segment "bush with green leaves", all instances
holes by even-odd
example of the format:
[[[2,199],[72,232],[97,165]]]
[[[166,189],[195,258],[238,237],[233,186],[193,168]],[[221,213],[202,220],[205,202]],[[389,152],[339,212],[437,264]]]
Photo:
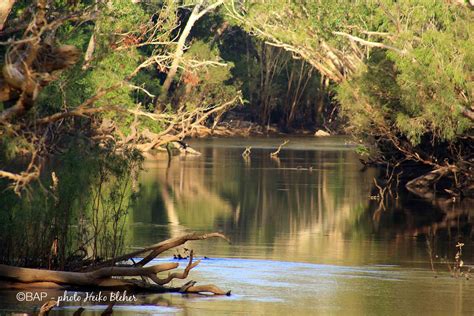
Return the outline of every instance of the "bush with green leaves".
[[[426,1],[426,6],[409,5],[405,2],[400,5],[401,15],[411,13],[409,22],[393,41],[393,45],[402,48],[403,52],[376,49],[372,50],[366,64],[354,77],[340,85],[338,89],[338,96],[343,112],[349,119],[349,125],[356,133],[370,135],[377,133],[379,137],[388,130],[407,138],[413,146],[419,145],[426,138],[433,142],[453,141],[471,131],[474,126],[472,121],[462,113],[462,109],[470,107],[474,91],[474,85],[472,79],[474,75],[474,52],[472,48],[474,41],[474,14],[461,6],[449,6],[440,2]],[[390,27],[384,29],[387,33],[396,31]]]

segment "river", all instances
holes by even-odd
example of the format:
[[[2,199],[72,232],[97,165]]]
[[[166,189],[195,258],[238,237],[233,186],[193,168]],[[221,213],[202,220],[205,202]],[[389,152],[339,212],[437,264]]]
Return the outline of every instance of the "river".
[[[473,211],[472,203],[441,200],[427,202],[403,192],[384,206],[377,200],[374,180],[383,170],[363,169],[354,146],[343,137],[291,137],[277,158],[269,156],[284,139],[263,137],[259,138],[215,138],[191,140],[188,144],[203,154],[199,156],[175,156],[169,163],[165,155],[149,157],[139,178],[139,193],[127,222],[126,244],[132,247],[142,247],[170,237],[193,231],[203,232],[218,231],[225,233],[231,240],[231,245],[220,239],[189,243],[199,258],[206,256],[188,277],[200,284],[212,283],[232,292],[230,297],[170,294],[138,295],[138,303],[130,305],[116,305],[114,315],[153,315],[157,314],[198,315],[239,314],[243,315],[334,314],[354,315],[474,314],[474,281],[463,277],[453,278],[442,258],[454,259],[457,241],[465,242],[462,258],[466,267],[473,262],[473,247],[470,236]],[[71,314],[77,307],[70,306],[52,310],[52,314]],[[86,306],[85,314],[99,314],[106,306]],[[241,155],[246,146],[252,146],[250,155],[247,159]],[[170,261],[173,251],[153,262]],[[12,302],[5,309],[15,309]],[[433,271],[430,262],[430,248],[433,262]],[[174,281],[175,286],[183,281]]]

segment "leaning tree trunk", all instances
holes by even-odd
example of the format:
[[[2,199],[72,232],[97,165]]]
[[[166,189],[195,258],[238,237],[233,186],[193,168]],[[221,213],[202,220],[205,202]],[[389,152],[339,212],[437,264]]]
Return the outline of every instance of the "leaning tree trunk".
[[[194,8],[188,20],[186,25],[181,34],[178,41],[171,66],[169,70],[166,78],[162,86],[162,90],[161,94],[162,98],[165,98],[168,91],[175,76],[183,54],[184,52],[184,46],[187,38],[189,34],[197,19],[199,12],[200,4],[197,4]]]
[[[2,30],[4,26],[10,12],[16,0],[1,0],[0,3],[0,31]]]
[[[183,55],[184,51],[185,44],[188,37],[192,28],[197,21],[208,12],[212,10],[222,4],[223,0],[218,1],[206,8],[201,11],[200,10],[204,0],[201,0],[193,9],[184,29],[183,30],[179,38],[174,54],[172,63],[169,70],[166,78],[162,86],[162,90],[159,98],[157,101],[164,101],[166,97],[172,82],[176,74]],[[155,104],[155,108],[158,109],[158,102]]]

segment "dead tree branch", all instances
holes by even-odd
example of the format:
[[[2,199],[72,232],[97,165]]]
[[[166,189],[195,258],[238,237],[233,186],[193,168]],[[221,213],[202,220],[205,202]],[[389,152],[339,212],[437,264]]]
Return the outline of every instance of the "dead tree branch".
[[[283,143],[279,145],[278,149],[274,152],[273,152],[269,155],[272,157],[278,157],[279,154],[283,146],[285,146],[288,142],[289,144],[289,140],[287,139],[286,141],[285,139]]]
[[[407,53],[407,51],[403,49],[399,49],[395,47],[378,42],[376,42],[368,41],[350,34],[343,32],[338,32],[336,31],[332,34],[343,36],[350,39],[351,40],[359,43],[366,46],[371,47],[383,48],[384,49],[392,50],[402,55]]]
[[[169,239],[146,248],[129,253],[123,255],[103,262],[96,265],[87,269],[88,270],[95,269],[99,267],[109,266],[118,262],[122,262],[146,253],[150,253],[135,265],[140,267],[143,266],[155,258],[160,254],[167,250],[171,249],[184,244],[188,241],[199,240],[203,240],[211,238],[221,238],[229,242],[230,242],[228,238],[224,235],[220,233],[214,232],[215,233],[201,234],[195,233],[189,234],[182,236]]]
[[[25,268],[4,265],[0,265],[0,285],[4,288],[33,288],[37,287],[50,288],[106,288],[140,290],[155,292],[212,293],[217,295],[230,294],[230,291],[224,291],[213,285],[195,286],[195,282],[191,281],[179,288],[164,287],[174,279],[186,279],[192,269],[198,265],[201,260],[193,261],[195,254],[191,251],[188,264],[182,272],[174,272],[162,279],[157,274],[175,269],[180,265],[176,263],[165,263],[144,267],[143,265],[149,262],[162,252],[181,245],[191,240],[202,240],[215,237],[221,238],[228,241],[227,237],[219,233],[199,234],[193,233],[164,241],[141,250],[137,251],[105,261],[96,266],[92,270],[83,272],[59,271]],[[135,265],[127,266],[115,266],[116,263],[125,261],[147,252],[151,253]],[[146,282],[148,278],[152,283]],[[136,279],[130,277],[141,277]]]

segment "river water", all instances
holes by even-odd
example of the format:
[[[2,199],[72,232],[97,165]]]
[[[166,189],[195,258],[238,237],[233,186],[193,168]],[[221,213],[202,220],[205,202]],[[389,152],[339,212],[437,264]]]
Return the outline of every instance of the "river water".
[[[139,182],[139,195],[129,216],[126,244],[132,247],[142,247],[170,237],[193,231],[203,232],[218,231],[225,233],[231,240],[231,245],[220,239],[188,243],[199,258],[206,257],[188,276],[200,284],[212,283],[233,293],[228,297],[170,294],[139,295],[137,305],[116,305],[113,313],[127,315],[147,314],[206,315],[236,314],[253,315],[368,314],[381,315],[442,314],[474,314],[474,281],[464,277],[452,278],[446,260],[453,261],[458,240],[464,242],[462,258],[465,272],[474,260],[471,239],[473,207],[469,201],[454,202],[450,200],[424,201],[402,192],[383,204],[376,198],[374,180],[382,171],[374,169],[363,170],[354,146],[342,138],[291,137],[277,159],[269,155],[282,142],[283,138],[219,139],[190,140],[190,145],[203,154],[199,156],[175,156],[169,163],[165,154],[147,158]],[[99,314],[106,306],[86,306],[85,314]],[[53,310],[56,314],[72,314],[77,307],[71,306]],[[152,263],[172,260],[172,251]],[[241,155],[246,146],[251,146],[250,156],[244,159]],[[174,281],[173,285],[179,286],[184,281]],[[433,268],[430,263],[430,248]]]

